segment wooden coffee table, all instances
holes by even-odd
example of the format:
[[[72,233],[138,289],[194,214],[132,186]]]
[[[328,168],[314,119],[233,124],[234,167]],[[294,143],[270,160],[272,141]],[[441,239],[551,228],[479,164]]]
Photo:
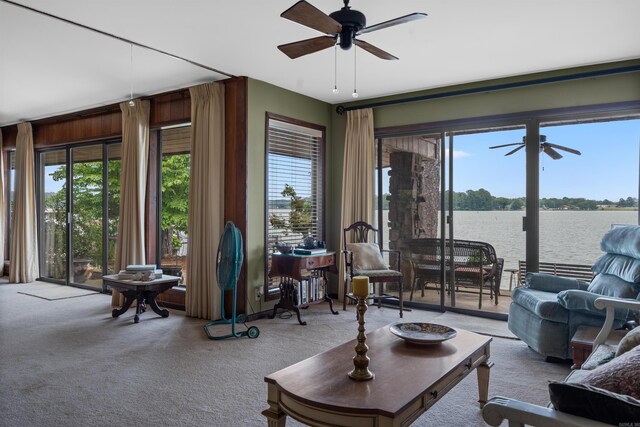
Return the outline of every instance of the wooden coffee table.
[[[368,355],[371,360],[369,368],[375,375],[374,380],[359,382],[350,379],[346,374],[353,369],[352,359],[355,354],[356,339],[264,377],[268,387],[268,408],[262,412],[271,427],[285,426],[287,414],[300,422],[313,426],[408,426],[471,372],[477,370],[480,407],[484,406],[488,397],[489,373],[492,365],[489,361],[491,337],[481,335],[460,329],[455,338],[436,345],[410,345],[390,332],[389,325],[367,334]],[[354,325],[354,336],[358,333]]]

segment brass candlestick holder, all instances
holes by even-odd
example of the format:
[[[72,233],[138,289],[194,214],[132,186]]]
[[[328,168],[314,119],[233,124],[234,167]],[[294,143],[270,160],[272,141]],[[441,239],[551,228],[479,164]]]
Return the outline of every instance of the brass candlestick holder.
[[[368,369],[370,359],[367,355],[368,347],[365,343],[366,339],[365,330],[365,324],[364,315],[367,309],[366,299],[365,297],[357,296],[358,304],[357,302],[358,321],[359,325],[358,328],[357,345],[355,346],[356,356],[353,357],[354,369],[347,375],[352,379],[358,381],[364,381],[373,379],[375,375]]]

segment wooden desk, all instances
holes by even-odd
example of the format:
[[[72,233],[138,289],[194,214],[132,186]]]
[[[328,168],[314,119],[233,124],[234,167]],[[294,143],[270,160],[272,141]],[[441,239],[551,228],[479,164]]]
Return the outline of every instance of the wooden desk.
[[[335,252],[320,253],[322,254],[308,255],[286,254],[273,254],[272,257],[269,277],[280,277],[280,300],[274,307],[271,318],[274,318],[278,309],[288,309],[292,310],[296,313],[298,321],[302,326],[307,324],[301,320],[299,308],[305,308],[312,304],[325,301],[329,302],[330,311],[335,315],[339,313],[333,309],[332,301],[326,291],[326,270],[336,272],[336,256]],[[323,299],[298,305],[298,290],[300,282],[309,277],[321,278],[324,291]]]
[[[162,278],[150,281],[119,280],[117,275],[107,275],[102,277],[104,285],[108,286],[120,292],[124,295],[125,299],[124,303],[120,309],[113,309],[112,314],[113,317],[118,317],[129,309],[134,300],[137,300],[136,311],[134,318],[134,323],[139,323],[139,315],[146,310],[146,303],[150,306],[154,312],[163,317],[169,317],[169,311],[158,306],[156,299],[157,295],[175,286],[179,283],[180,277],[165,275]]]
[[[268,409],[263,411],[270,427],[285,427],[287,415],[303,423],[313,426],[374,426],[379,427],[408,426],[470,373],[473,369],[477,370],[480,407],[487,402],[490,369],[493,363],[489,363],[491,338],[459,329],[455,338],[433,346],[409,345],[389,331],[389,325],[368,334],[366,343],[369,348],[368,355],[371,360],[368,368],[375,374],[374,380],[358,382],[350,379],[346,374],[353,369],[352,359],[355,354],[356,339],[264,377],[268,387]]]

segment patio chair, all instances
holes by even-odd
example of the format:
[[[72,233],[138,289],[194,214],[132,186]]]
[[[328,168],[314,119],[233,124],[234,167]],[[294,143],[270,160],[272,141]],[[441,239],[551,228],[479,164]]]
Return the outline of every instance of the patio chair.
[[[346,275],[344,285],[343,310],[346,310],[347,300],[355,301],[353,294],[349,291],[351,280],[355,276],[367,276],[373,285],[373,297],[381,308],[381,300],[396,299],[395,296],[384,294],[384,283],[398,283],[399,315],[403,318],[403,294],[400,250],[381,250],[379,246],[375,241],[379,231],[366,222],[358,221],[343,230],[343,254]],[[382,256],[383,251],[394,256],[396,269],[391,269]],[[379,289],[376,297],[376,284]],[[373,242],[369,243],[370,235]]]

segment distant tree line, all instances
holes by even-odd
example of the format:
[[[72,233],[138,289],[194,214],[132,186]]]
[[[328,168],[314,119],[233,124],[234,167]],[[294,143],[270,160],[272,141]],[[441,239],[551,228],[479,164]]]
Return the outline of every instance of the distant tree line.
[[[453,210],[477,211],[492,210],[520,210],[524,208],[525,204],[525,197],[514,198],[498,197],[494,196],[484,188],[476,190],[468,190],[464,192],[453,192]],[[572,198],[565,197],[561,198],[544,198],[540,199],[540,207],[543,209],[560,210],[594,210],[612,208],[638,208],[638,199],[633,197],[620,198],[618,202],[614,202],[607,199],[601,200],[594,200],[582,198]],[[389,210],[389,198],[390,194],[384,193],[382,199],[382,210]],[[445,200],[445,207],[448,207],[448,196]],[[376,197],[376,209],[378,202]]]

